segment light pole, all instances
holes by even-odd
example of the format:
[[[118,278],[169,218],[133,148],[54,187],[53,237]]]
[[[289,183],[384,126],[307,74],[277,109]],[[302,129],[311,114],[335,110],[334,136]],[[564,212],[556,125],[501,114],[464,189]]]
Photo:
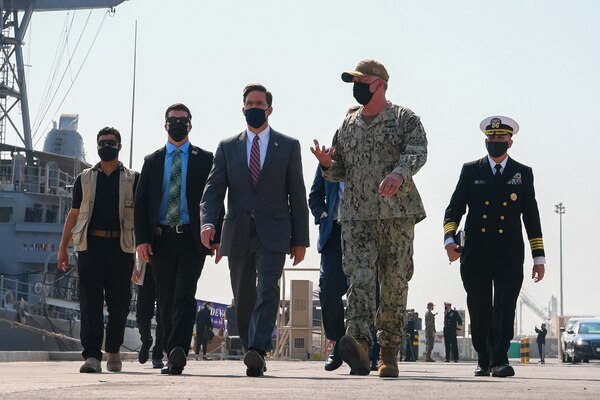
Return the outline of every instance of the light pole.
[[[565,207],[562,202],[555,206],[555,213],[559,214],[559,231],[560,239],[559,243],[560,259],[560,310],[561,316],[564,315],[563,304],[564,304],[563,299],[563,273],[562,238],[562,216],[565,212]]]

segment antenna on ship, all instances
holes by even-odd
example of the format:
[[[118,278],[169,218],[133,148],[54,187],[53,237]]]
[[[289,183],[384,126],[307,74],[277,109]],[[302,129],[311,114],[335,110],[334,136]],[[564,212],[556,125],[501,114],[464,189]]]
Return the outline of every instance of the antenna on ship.
[[[134,128],[135,99],[136,83],[136,73],[137,51],[137,20],[135,21],[134,42],[133,69],[133,76],[132,99],[131,124],[131,133],[129,159],[129,168],[132,169],[133,146]]]

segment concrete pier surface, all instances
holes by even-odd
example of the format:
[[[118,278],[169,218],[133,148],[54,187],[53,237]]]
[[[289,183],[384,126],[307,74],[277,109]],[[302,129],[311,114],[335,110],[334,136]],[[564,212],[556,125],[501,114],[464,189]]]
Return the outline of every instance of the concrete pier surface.
[[[160,375],[160,370],[152,369],[150,362],[140,366],[133,353],[126,355],[122,373],[82,374],[78,372],[82,361],[0,361],[0,399],[177,399],[309,399],[357,399],[376,400],[399,399],[574,399],[600,399],[600,363],[564,365],[550,359],[545,365],[535,364],[522,365],[516,360],[512,364],[517,372],[513,378],[473,377],[475,364],[471,362],[447,363],[399,362],[400,375],[399,379],[379,378],[375,371],[368,376],[350,376],[346,365],[333,372],[325,372],[321,361],[268,361],[266,376],[259,378],[246,377],[243,361],[231,360],[196,361],[190,358],[182,376]],[[9,360],[5,352],[0,359]],[[106,370],[104,361],[101,366]]]

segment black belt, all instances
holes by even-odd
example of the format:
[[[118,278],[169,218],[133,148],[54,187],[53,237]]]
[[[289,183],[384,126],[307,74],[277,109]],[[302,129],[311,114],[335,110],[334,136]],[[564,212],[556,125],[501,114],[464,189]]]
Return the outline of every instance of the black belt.
[[[93,229],[88,230],[88,235],[96,237],[107,238],[119,238],[121,233],[120,231],[112,231]]]
[[[177,225],[173,227],[166,225],[158,225],[155,229],[155,236],[159,237],[164,235],[167,234],[180,234],[191,231],[190,230],[190,224],[180,224],[182,225]]]

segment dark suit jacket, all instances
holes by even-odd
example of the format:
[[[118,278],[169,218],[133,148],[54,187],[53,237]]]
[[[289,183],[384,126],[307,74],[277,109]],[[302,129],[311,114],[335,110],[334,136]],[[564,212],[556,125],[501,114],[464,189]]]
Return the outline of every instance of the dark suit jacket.
[[[315,176],[309,195],[308,201],[311,212],[315,219],[315,224],[319,225],[319,236],[317,244],[317,249],[320,253],[328,240],[332,230],[334,212],[340,200],[339,195],[339,182],[332,182],[325,180],[322,176],[321,169],[317,168]],[[320,218],[323,212],[327,212],[327,217],[323,219]]]
[[[290,253],[290,246],[309,246],[308,212],[301,160],[300,144],[297,140],[271,129],[265,160],[256,187],[251,184],[247,160],[246,131],[220,142],[215,155],[214,164],[207,181],[201,204],[201,224],[215,224],[227,190],[227,210],[224,218],[221,239],[221,253],[225,256],[241,257],[248,253],[251,224],[251,215],[253,215],[257,234],[261,244],[267,251]]]
[[[137,188],[135,200],[134,219],[136,244],[149,243],[154,243],[155,228],[159,221],[159,211],[162,194],[163,174],[166,151],[166,146],[145,157],[144,163]],[[196,251],[201,255],[209,255],[211,251],[202,245],[200,239],[200,228],[199,205],[204,187],[213,162],[213,154],[193,145],[190,148],[188,160],[186,189],[187,203],[190,220],[190,229]],[[216,242],[220,234],[220,225],[218,219],[214,222],[217,229]]]
[[[485,263],[495,265],[509,263],[524,263],[524,246],[522,234],[521,216],[525,225],[533,257],[544,256],[541,227],[538,208],[535,196],[533,172],[531,168],[516,161],[509,157],[504,171],[499,181],[494,178],[487,156],[479,160],[464,164],[458,183],[445,213],[444,226],[445,238],[454,235],[467,206],[469,210],[465,225],[465,246],[461,253],[461,263],[470,264]]]

